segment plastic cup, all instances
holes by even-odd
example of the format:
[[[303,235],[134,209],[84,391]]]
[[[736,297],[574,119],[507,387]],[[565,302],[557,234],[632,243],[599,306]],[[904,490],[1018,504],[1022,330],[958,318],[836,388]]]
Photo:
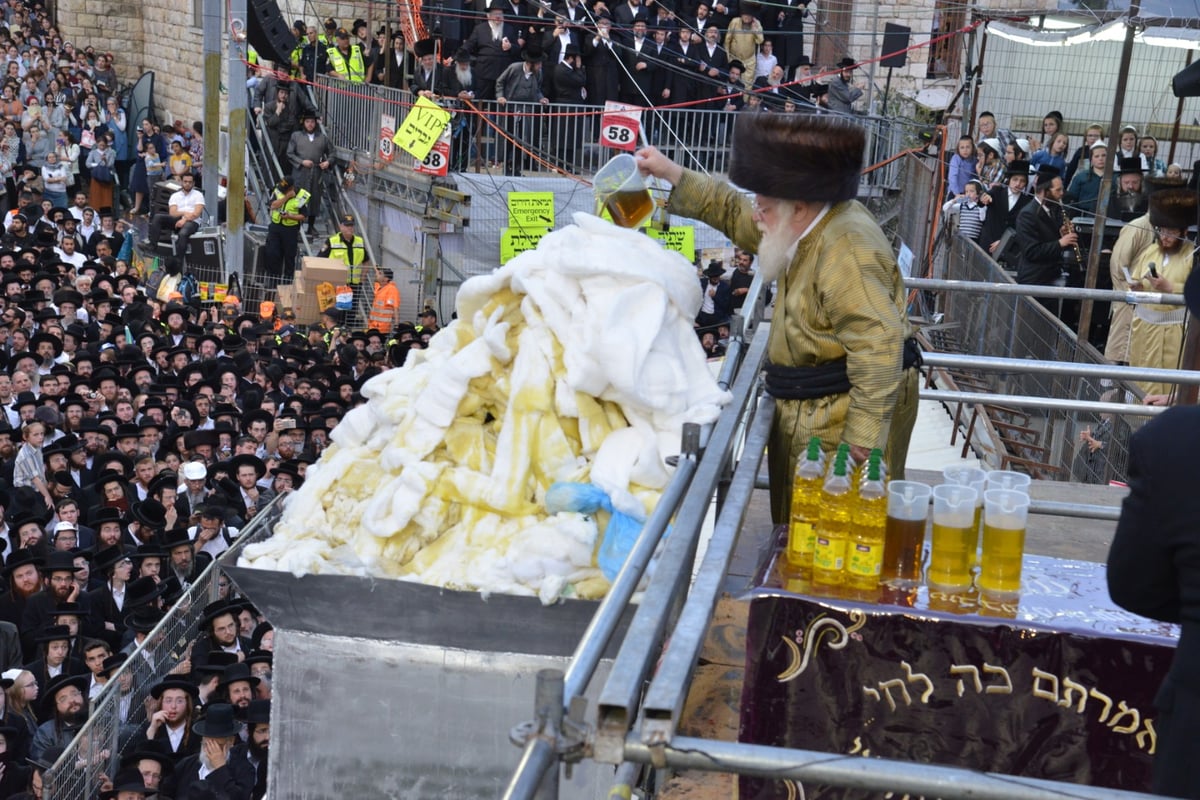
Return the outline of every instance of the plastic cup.
[[[944,484],[933,488],[933,524],[931,556],[928,572],[928,581],[930,586],[945,592],[960,592],[968,590],[972,582],[971,572],[974,552],[973,547],[977,531],[974,525],[977,491],[971,487]]]
[[[881,582],[893,581],[916,585],[920,580],[922,553],[932,488],[926,484],[909,481],[891,481],[888,485],[888,505]]]
[[[965,486],[975,489],[977,494],[974,523],[975,539],[971,548],[973,555],[972,565],[977,567],[979,562],[978,555],[979,538],[982,528],[983,495],[987,488],[988,472],[980,468],[957,465],[943,468],[943,477],[946,484]]]
[[[1020,492],[1028,496],[1032,479],[1029,475],[1012,471],[995,470],[987,473],[987,491],[999,490]]]
[[[637,167],[636,159],[628,153],[622,153],[612,158],[597,172],[593,181],[593,188],[596,199],[596,214],[600,214],[601,209],[607,209],[616,225],[627,228],[636,228],[649,219],[654,210],[654,201]]]
[[[990,490],[985,493],[983,547],[979,585],[983,594],[996,599],[1011,599],[1019,596],[1027,518],[1030,501],[1028,495],[1019,491],[1005,490]]]

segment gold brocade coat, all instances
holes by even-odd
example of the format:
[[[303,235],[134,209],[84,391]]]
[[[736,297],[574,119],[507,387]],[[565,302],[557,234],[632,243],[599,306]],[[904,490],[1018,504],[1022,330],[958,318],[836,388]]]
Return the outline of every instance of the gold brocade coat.
[[[889,479],[902,479],[908,446],[917,411],[918,370],[902,370],[904,342],[911,334],[902,279],[890,246],[872,215],[857,200],[835,204],[800,242],[787,269],[778,277],[778,293],[768,341],[768,359],[782,366],[815,366],[846,358],[851,390],[847,393],[806,400],[778,400],[768,450],[773,520],[785,523],[790,507],[791,482],[796,462],[811,436],[819,436],[827,452],[843,442],[867,448],[884,447]],[[739,247],[756,253],[760,238],[749,199],[724,182],[687,170],[668,201],[671,213],[698,219],[724,232]]]

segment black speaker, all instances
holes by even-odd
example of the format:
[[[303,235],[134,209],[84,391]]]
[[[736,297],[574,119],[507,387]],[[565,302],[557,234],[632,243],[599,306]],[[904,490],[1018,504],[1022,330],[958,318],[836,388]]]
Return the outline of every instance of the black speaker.
[[[881,54],[883,57],[879,64],[883,68],[901,68],[906,65],[911,29],[908,27],[886,22]]]
[[[277,65],[290,63],[291,53],[297,42],[289,23],[285,20],[275,0],[251,0],[247,34],[248,43],[253,46],[261,58],[275,62]]]
[[[1172,81],[1172,87],[1174,95],[1179,98],[1200,96],[1200,61],[1191,64],[1175,75]]]

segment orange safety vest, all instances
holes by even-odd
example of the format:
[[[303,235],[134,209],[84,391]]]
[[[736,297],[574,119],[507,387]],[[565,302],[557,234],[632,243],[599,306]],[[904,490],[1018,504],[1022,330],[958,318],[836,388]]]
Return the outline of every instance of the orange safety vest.
[[[385,334],[390,334],[395,323],[397,309],[400,307],[401,296],[398,287],[393,283],[383,285],[375,283],[374,300],[368,318],[368,330],[376,330]]]

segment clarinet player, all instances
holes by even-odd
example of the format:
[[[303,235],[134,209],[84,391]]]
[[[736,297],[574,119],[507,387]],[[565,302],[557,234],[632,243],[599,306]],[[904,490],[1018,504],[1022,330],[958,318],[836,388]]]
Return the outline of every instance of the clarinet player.
[[[1035,177],[1034,202],[1028,203],[1017,216],[1016,231],[1020,256],[1018,263],[1017,282],[1024,285],[1062,286],[1066,285],[1064,252],[1072,252],[1078,244],[1078,234],[1064,230],[1064,214],[1061,203],[1064,192],[1062,179],[1057,168],[1042,164]],[[1060,301],[1050,298],[1039,298],[1039,302],[1062,319]]]

